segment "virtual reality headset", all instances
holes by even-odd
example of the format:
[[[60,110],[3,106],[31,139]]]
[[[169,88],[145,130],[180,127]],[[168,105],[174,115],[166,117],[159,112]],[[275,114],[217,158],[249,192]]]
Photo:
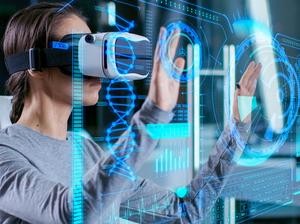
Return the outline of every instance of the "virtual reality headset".
[[[86,77],[96,77],[110,79],[124,78],[130,80],[134,80],[145,79],[149,74],[151,70],[152,52],[150,41],[145,37],[139,35],[123,32],[111,32],[107,33],[87,34],[72,34],[64,36],[62,40],[51,42],[51,46],[45,49],[33,48],[28,51],[9,56],[5,58],[6,66],[10,75],[17,72],[29,70],[36,71],[42,71],[44,68],[59,67],[63,73],[70,75],[74,72],[80,72]]]

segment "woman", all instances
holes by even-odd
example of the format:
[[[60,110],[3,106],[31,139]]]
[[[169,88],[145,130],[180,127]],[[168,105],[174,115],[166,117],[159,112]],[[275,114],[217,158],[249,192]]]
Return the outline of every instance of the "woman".
[[[7,85],[9,91],[13,96],[13,104],[11,119],[13,125],[0,132],[0,223],[66,223],[70,221],[72,212],[71,165],[71,145],[67,129],[67,122],[72,109],[72,84],[71,77],[64,75],[57,67],[40,71],[28,70],[11,75]],[[113,157],[105,154],[101,148],[91,140],[84,139],[85,153],[85,168],[86,172],[83,179],[85,219],[86,223],[110,223],[114,221],[114,217],[123,216],[137,222],[149,223],[158,221],[163,222],[192,222],[202,220],[209,210],[218,196],[224,184],[222,176],[226,175],[234,164],[232,158],[237,148],[228,127],[223,133],[215,148],[215,153],[211,156],[206,166],[188,186],[189,192],[185,198],[178,198],[175,194],[141,178],[131,181],[119,175],[108,176],[104,168],[114,163]],[[58,10],[64,6],[60,4],[40,3],[17,12],[10,20],[5,33],[3,47],[6,56],[26,51],[33,47],[46,48],[51,40],[60,40],[65,34],[76,33],[87,33],[91,32],[84,19],[76,10],[69,6],[62,11]],[[161,66],[159,56],[160,46],[158,42],[155,54],[151,85],[147,99],[139,112],[134,115],[131,123],[136,133],[136,149],[128,161],[131,167],[138,168],[150,154],[157,145],[157,141],[150,138],[144,130],[147,123],[168,123],[172,118],[172,111],[177,102],[179,87],[179,83],[169,77]],[[253,95],[261,66],[251,62],[243,77],[236,95]],[[87,106],[96,104],[98,100],[98,93],[101,87],[100,79],[85,79],[84,84],[84,95],[83,104]],[[234,118],[231,122],[237,125],[241,134],[245,132],[243,123],[239,122],[237,99],[235,99]],[[178,68],[182,69],[185,63],[184,59],[179,58],[174,61]],[[175,40],[171,48],[176,49],[179,40]],[[167,32],[162,28],[160,32],[160,38]],[[126,145],[126,139],[120,139],[122,145]],[[171,54],[175,55],[175,49]]]

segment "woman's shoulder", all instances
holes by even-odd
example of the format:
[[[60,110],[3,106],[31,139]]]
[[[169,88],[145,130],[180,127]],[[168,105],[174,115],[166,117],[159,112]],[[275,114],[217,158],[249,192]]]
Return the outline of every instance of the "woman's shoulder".
[[[22,136],[22,132],[15,126],[17,125],[12,125],[10,126],[9,126],[0,130],[0,154],[1,152],[2,156],[13,155],[20,155],[23,148],[27,146],[24,136]]]
[[[79,142],[73,139],[76,138],[81,138],[85,153],[87,158],[91,159],[91,161],[98,161],[103,158],[104,159],[106,154],[102,148],[94,141],[92,137],[86,134],[84,135],[76,133],[70,132],[68,134],[68,140],[57,140],[41,134],[27,127],[20,125],[14,124],[12,125],[0,130],[0,149],[5,150],[9,149],[28,156],[29,158],[34,150],[35,155],[46,153],[55,152],[65,152],[69,151],[72,147],[72,142]]]
[[[39,138],[43,135],[37,133],[29,128],[22,125],[17,124],[13,124],[1,130],[0,131],[0,141],[1,145],[4,141],[5,142],[22,143],[24,145],[31,143],[33,142],[31,141]]]
[[[17,151],[25,153],[26,152],[30,154],[33,150],[40,151],[46,151],[55,148],[62,148],[62,147],[66,148],[70,145],[67,141],[63,141],[54,139],[37,132],[29,128],[22,125],[16,124],[12,125],[0,130],[0,147],[9,147]]]
[[[20,135],[20,130],[15,126],[17,125],[11,125],[7,127],[0,130],[0,146],[3,146],[10,143],[15,143],[19,141],[20,141],[20,137],[23,135]]]

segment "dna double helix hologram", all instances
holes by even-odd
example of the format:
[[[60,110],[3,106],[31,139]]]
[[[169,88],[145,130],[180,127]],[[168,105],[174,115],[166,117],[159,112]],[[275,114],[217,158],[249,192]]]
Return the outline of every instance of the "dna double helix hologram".
[[[132,126],[130,124],[127,120],[133,110],[135,106],[136,95],[134,94],[133,89],[129,82],[123,79],[116,79],[112,80],[107,88],[107,93],[106,98],[112,110],[117,117],[117,120],[113,122],[107,130],[106,140],[109,149],[115,161],[108,169],[108,174],[111,175],[115,173],[121,175],[130,179],[135,180],[134,174],[130,166],[126,162],[130,157],[131,154],[134,150],[136,144],[135,141],[135,134],[132,130]]]
[[[107,46],[106,50],[115,47],[122,48],[122,54],[115,55],[116,60],[111,62],[116,65],[118,71],[121,75],[117,79],[111,80],[106,90],[106,99],[113,113],[116,115],[117,119],[113,122],[107,130],[105,140],[114,160],[114,163],[106,168],[109,176],[115,174],[123,176],[131,180],[135,180],[135,176],[132,168],[127,163],[127,161],[130,157],[136,146],[135,135],[130,124],[127,120],[128,120],[135,106],[136,95],[135,94],[131,82],[123,77],[121,76],[128,73],[133,69],[136,58],[133,47],[125,38],[119,38],[119,42],[114,44],[117,46]],[[121,16],[109,11],[104,7],[96,7],[96,10],[114,16],[116,20],[115,28],[120,32],[130,32],[135,26],[135,22],[127,20]],[[113,52],[107,50],[106,53],[109,57]]]
[[[96,11],[101,12],[107,14],[116,18],[116,22],[115,26],[118,30],[120,32],[130,32],[135,26],[135,21],[132,20],[132,21],[127,20],[121,16],[113,12],[109,11],[106,7],[101,6],[97,6],[95,7]]]

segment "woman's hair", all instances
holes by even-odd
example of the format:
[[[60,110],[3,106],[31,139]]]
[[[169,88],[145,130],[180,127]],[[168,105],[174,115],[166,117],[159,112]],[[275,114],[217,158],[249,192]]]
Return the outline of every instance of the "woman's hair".
[[[8,23],[4,36],[3,43],[3,51],[5,56],[27,51],[31,48],[47,48],[50,42],[57,39],[54,34],[57,26],[61,25],[62,20],[71,16],[75,15],[86,21],[86,20],[81,14],[81,13],[68,4],[66,5],[59,3],[48,3],[39,3],[28,7],[19,11],[15,14],[13,16]],[[10,116],[11,123],[16,123],[21,116],[24,105],[25,97],[28,96],[30,90],[29,83],[29,75],[28,71],[22,71],[14,74],[10,77],[6,84],[7,91],[13,96],[12,103],[12,110]]]

